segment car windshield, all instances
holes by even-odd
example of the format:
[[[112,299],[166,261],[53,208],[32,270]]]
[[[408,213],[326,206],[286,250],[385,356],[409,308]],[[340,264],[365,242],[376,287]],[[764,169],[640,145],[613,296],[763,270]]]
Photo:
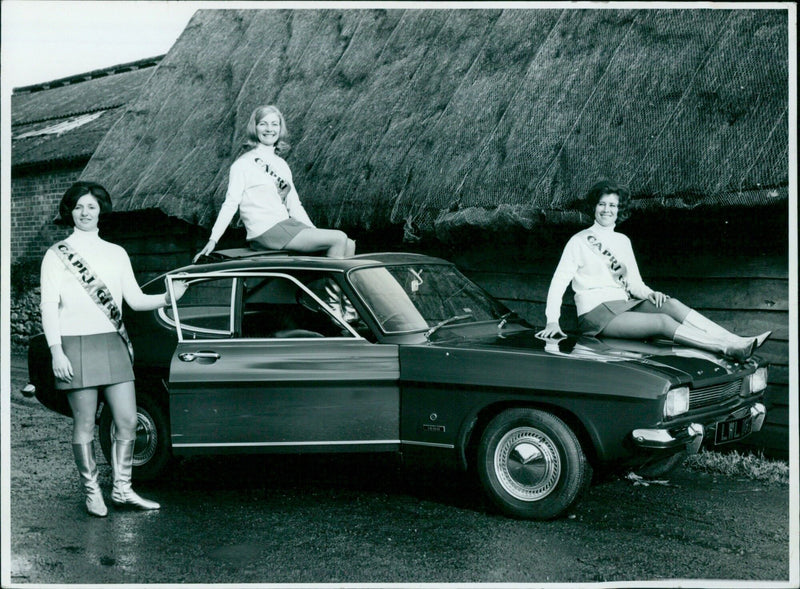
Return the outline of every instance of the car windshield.
[[[454,266],[443,264],[409,264],[353,270],[350,275],[351,282],[371,310],[383,330],[388,333],[426,331],[443,322],[454,324],[469,322],[500,320],[509,310],[460,273]]]

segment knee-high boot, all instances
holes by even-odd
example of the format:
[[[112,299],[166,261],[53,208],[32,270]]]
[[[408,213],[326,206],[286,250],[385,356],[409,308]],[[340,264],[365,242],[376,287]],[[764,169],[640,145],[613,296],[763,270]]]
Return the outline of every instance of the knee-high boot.
[[[111,495],[112,502],[118,506],[131,506],[143,510],[152,510],[161,508],[158,503],[141,497],[133,491],[131,484],[132,466],[135,440],[125,440],[113,439],[111,453],[113,477],[113,487]]]
[[[95,457],[94,441],[85,444],[75,443],[72,444],[74,458],[79,472],[86,496],[86,508],[89,514],[99,517],[105,517],[107,514],[107,510],[98,481],[98,474]]]
[[[675,343],[724,354],[731,357],[740,362],[743,362],[752,355],[755,344],[754,340],[744,340],[740,342],[725,337],[715,336],[685,323],[678,326],[673,337]]]
[[[741,337],[733,333],[694,310],[690,310],[683,323],[692,326],[711,335],[729,339],[733,341],[740,340],[739,344],[745,344],[749,341],[753,341],[754,349],[760,347],[772,333],[770,330],[753,337]]]

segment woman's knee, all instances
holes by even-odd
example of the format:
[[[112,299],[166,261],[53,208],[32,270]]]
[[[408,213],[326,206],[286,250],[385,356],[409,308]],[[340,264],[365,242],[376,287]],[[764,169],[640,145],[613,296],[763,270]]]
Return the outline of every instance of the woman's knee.
[[[134,436],[138,423],[138,416],[135,402],[132,404],[124,404],[115,408],[112,407],[112,416],[117,432],[124,435],[118,436],[122,439],[129,439]]]
[[[82,437],[88,440],[94,438],[95,420],[95,413],[87,411],[73,411],[73,431],[78,437]]]
[[[655,314],[659,331],[661,336],[669,338],[672,338],[679,324],[672,316],[664,313]]]
[[[691,309],[679,300],[674,298],[669,298],[663,303],[662,310],[671,316],[677,323],[682,323],[690,311]]]

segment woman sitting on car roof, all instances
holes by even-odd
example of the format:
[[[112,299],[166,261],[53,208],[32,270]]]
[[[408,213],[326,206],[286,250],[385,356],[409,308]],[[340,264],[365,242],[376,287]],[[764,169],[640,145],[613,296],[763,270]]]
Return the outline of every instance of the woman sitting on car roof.
[[[355,242],[342,231],[315,227],[302,205],[294,185],[290,168],[282,157],[291,148],[286,140],[288,133],[284,117],[276,106],[266,105],[255,109],[249,119],[243,149],[247,150],[231,165],[227,193],[208,242],[194,258],[195,263],[201,256],[211,253],[238,210],[246,231],[246,238],[251,248],[269,250],[290,250],[304,252],[324,250],[328,257],[349,257],[355,253]]]
[[[585,210],[594,221],[593,225],[574,235],[566,245],[549,287],[546,308],[546,327],[536,335],[543,338],[565,337],[559,325],[561,301],[567,285],[571,284],[575,294],[579,328],[584,335],[637,339],[662,337],[679,344],[724,354],[740,361],[746,360],[772,333],[766,332],[754,337],[740,337],[730,332],[679,301],[649,287],[642,281],[629,238],[615,231],[616,223],[627,218],[629,195],[627,188],[609,181],[601,181],[590,188],[584,200]]]

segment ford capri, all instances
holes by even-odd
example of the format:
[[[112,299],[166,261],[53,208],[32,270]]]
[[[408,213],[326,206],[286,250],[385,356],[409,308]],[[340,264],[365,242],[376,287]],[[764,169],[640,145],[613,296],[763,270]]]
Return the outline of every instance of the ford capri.
[[[267,452],[290,453],[393,452],[408,458],[429,455],[475,474],[492,505],[510,517],[553,519],[576,503],[596,472],[625,468],[658,477],[703,446],[716,446],[741,439],[763,427],[767,368],[757,356],[742,363],[717,355],[664,342],[586,338],[538,339],[535,328],[464,276],[452,263],[434,257],[405,253],[374,253],[342,259],[240,249],[218,252],[212,260],[174,270],[142,287],[153,294],[181,279],[189,285],[184,297],[170,306],[147,313],[125,312],[126,324],[134,347],[139,421],[133,475],[144,480],[158,477],[172,460],[183,455]],[[63,393],[54,393],[48,350],[41,335],[29,346],[29,373],[37,397],[46,407],[70,415]],[[108,406],[98,410],[100,444],[108,459],[114,427]]]

